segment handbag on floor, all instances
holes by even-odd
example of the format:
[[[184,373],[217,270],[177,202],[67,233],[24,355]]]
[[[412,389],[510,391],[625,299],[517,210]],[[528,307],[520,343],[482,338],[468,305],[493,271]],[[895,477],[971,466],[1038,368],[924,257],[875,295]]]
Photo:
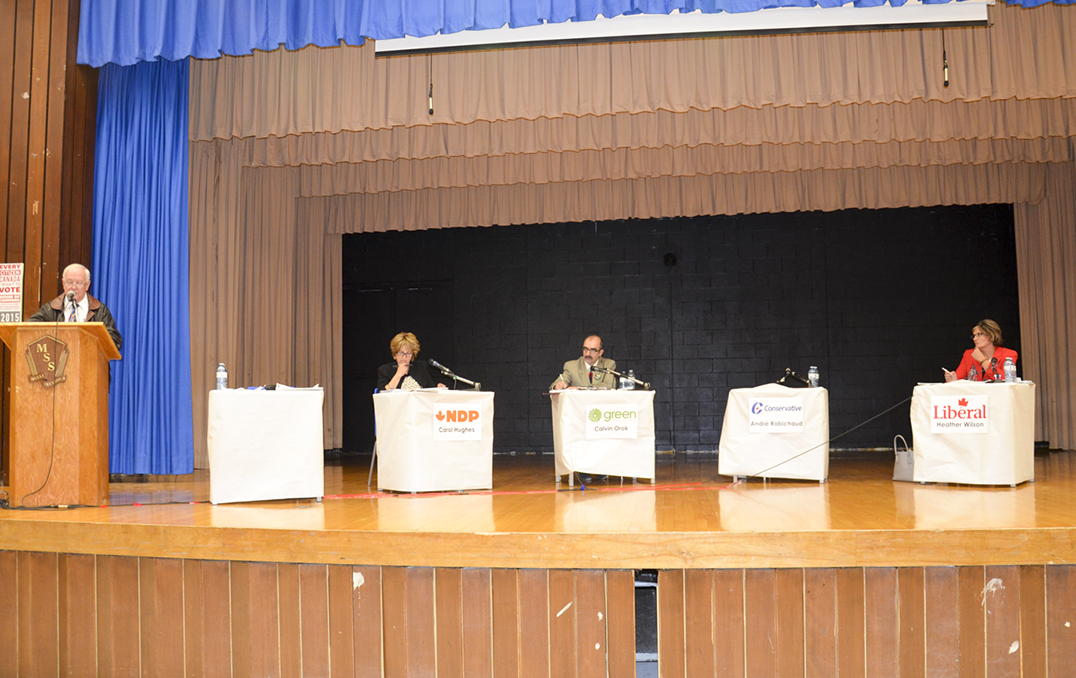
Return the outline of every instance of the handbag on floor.
[[[894,448],[895,462],[894,467],[893,480],[898,481],[905,481],[912,482],[914,473],[914,457],[912,451],[901,434],[894,437]],[[898,440],[904,445],[904,450],[898,448]]]

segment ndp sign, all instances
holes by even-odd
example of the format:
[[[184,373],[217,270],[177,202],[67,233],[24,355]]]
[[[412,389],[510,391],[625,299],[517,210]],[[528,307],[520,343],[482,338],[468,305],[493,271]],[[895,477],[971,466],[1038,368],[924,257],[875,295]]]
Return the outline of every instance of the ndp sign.
[[[482,418],[479,410],[467,409],[439,409],[433,415],[432,422],[434,439],[441,440],[482,440]]]
[[[962,396],[932,396],[930,411],[932,433],[973,433],[986,434],[989,429],[988,395],[964,395]]]
[[[447,422],[460,422],[462,423],[476,421],[479,417],[479,412],[476,410],[447,410],[443,412],[439,410],[434,416],[440,421]]]

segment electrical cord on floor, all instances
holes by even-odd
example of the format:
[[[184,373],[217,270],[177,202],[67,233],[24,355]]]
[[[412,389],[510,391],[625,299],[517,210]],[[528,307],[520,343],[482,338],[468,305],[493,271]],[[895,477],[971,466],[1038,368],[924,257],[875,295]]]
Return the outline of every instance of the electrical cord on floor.
[[[898,408],[911,400],[911,396],[903,400],[881,412],[843,432],[790,457],[757,472],[752,474],[743,475],[742,479],[762,477],[766,472],[796,459],[818,448],[831,443],[849,434],[871,422]],[[715,482],[720,474],[711,480]]]
[[[93,506],[85,505],[55,505],[33,506],[12,506],[0,501],[0,510],[21,511],[63,511],[81,508],[94,508]]]
[[[45,478],[41,485],[35,490],[24,495],[20,501],[22,508],[31,508],[25,506],[26,499],[42,491],[47,485],[51,477],[55,455],[55,447],[57,416],[56,409],[56,383],[54,382],[50,388],[52,389],[52,412],[51,421],[52,425],[51,436],[51,441],[49,447],[49,464],[47,473]],[[60,322],[63,317],[62,309],[54,324],[53,346],[54,350],[59,342],[58,333]],[[36,508],[50,508],[48,507],[33,507]]]
[[[69,510],[84,508],[113,508],[136,507],[209,504],[211,502],[205,501],[183,501],[149,502],[145,503],[137,502],[126,504],[86,505],[81,504],[59,505],[35,506],[10,506],[8,500],[0,499],[0,510],[23,511],[46,511]],[[8,494],[4,491],[0,491],[0,494]]]

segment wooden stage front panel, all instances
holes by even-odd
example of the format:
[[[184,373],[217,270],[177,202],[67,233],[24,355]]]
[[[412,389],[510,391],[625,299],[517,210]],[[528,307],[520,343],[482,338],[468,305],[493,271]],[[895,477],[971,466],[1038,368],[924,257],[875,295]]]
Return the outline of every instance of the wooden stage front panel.
[[[622,483],[615,478],[583,491],[553,484],[552,460],[534,455],[495,461],[494,492],[401,495],[369,493],[364,460],[327,467],[325,501],[284,501],[212,506],[206,502],[209,487],[204,473],[191,480],[112,484],[111,506],[47,512],[0,511],[0,548],[11,550],[237,561],[441,567],[673,569],[1047,564],[1076,562],[1076,453],[1056,453],[1036,457],[1036,481],[1013,488],[957,486],[893,482],[891,464],[875,461],[833,461],[829,482],[753,481],[736,484],[716,474],[716,461],[659,463],[657,485]]]
[[[14,552],[0,554],[0,675],[305,676],[456,676],[635,676],[634,574],[629,570],[422,568],[238,562]],[[659,663],[663,677],[847,676],[896,677],[919,676],[1074,676],[1076,669],[1076,565],[662,570],[658,581]]]
[[[635,674],[634,579],[631,571],[362,567],[0,552],[0,631],[0,675],[59,675],[249,676],[595,676]]]
[[[662,464],[656,488],[609,481],[587,491],[557,492],[546,459],[499,460],[494,493],[366,497],[363,464],[329,466],[326,501],[217,506],[204,504],[205,480],[112,485],[112,506],[60,512],[0,511],[0,611],[0,675],[632,676],[635,671],[634,569],[658,569],[658,654],[661,676],[1065,676],[1076,676],[1076,501],[1076,454],[1057,453],[1036,457],[1036,482],[1015,488],[977,488],[894,483],[884,462],[834,461],[829,484],[752,481],[734,486],[713,474],[712,462]]]

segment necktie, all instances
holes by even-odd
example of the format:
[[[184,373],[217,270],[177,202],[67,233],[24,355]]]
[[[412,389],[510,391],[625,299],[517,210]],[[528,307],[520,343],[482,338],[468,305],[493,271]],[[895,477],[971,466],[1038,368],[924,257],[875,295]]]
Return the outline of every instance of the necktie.
[[[71,304],[68,318],[67,322],[76,322],[77,320],[76,312],[77,306],[76,304]]]
[[[591,370],[589,372],[589,380],[592,385],[593,381],[593,370],[591,367]]]

